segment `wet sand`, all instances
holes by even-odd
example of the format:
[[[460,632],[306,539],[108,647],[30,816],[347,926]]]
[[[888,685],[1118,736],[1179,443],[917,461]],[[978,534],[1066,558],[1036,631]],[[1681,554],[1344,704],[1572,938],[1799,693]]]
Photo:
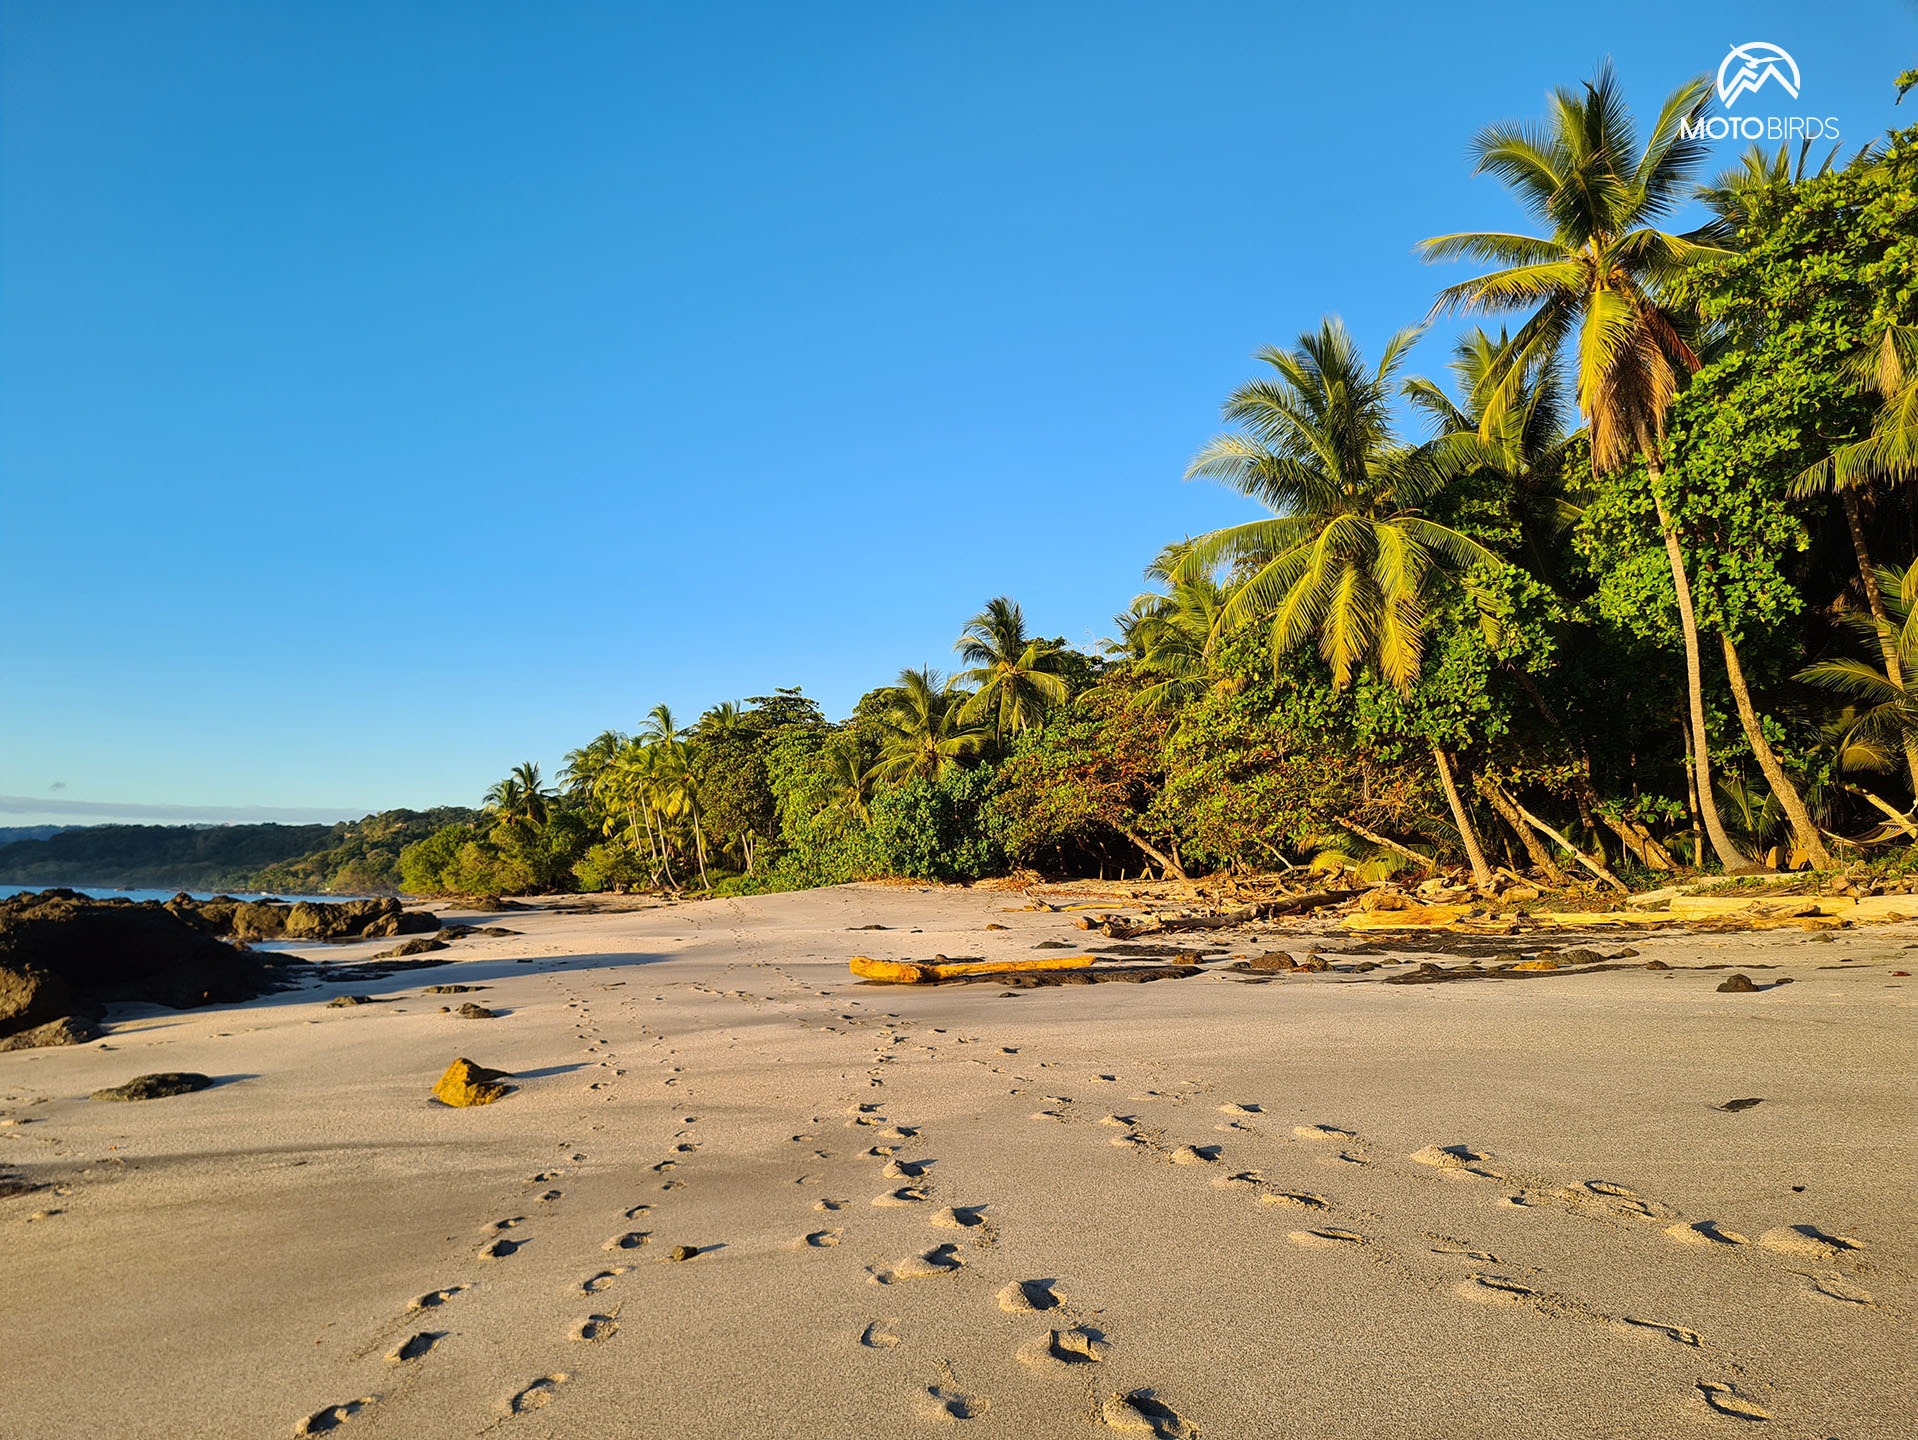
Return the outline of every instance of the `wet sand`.
[[[1913,1434],[1913,995],[1918,924],[1838,932],[1592,937],[1594,949],[1638,948],[1630,967],[1476,984],[1384,985],[1409,966],[1241,983],[1215,972],[1139,985],[874,987],[850,980],[846,958],[1035,957],[1042,941],[1085,944],[1070,915],[1026,912],[1005,892],[849,887],[806,894],[607,913],[455,916],[523,934],[458,942],[434,968],[322,983],[226,1010],[124,1010],[103,1042],[0,1056],[0,1170],[47,1187],[0,1201],[0,1294],[8,1346],[0,1432],[10,1440],[335,1434],[351,1437],[1099,1436],[1832,1436],[1860,1440]],[[514,1093],[487,1108],[449,1110],[427,1096],[459,1055],[516,1074]],[[151,1071],[203,1071],[213,1088],[140,1104],[88,1102],[88,1093]],[[1232,952],[1358,950],[1324,923],[1262,924]],[[366,959],[377,943],[303,951],[333,963]],[[1771,989],[1718,994],[1728,963]],[[474,1021],[438,1010],[467,1000],[499,1012]]]

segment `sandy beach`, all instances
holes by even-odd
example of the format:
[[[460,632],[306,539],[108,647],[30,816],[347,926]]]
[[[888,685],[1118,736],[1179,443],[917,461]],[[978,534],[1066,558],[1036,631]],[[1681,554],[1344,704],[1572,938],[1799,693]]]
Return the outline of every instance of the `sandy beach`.
[[[1143,985],[883,987],[852,982],[847,957],[1034,957],[1041,942],[1086,943],[1068,915],[1021,910],[1017,892],[858,886],[639,910],[451,917],[522,932],[458,942],[439,965],[364,984],[334,979],[230,1009],[117,1011],[102,1042],[0,1055],[0,1169],[45,1187],[0,1201],[0,1278],[9,1364],[0,1417],[6,1440],[282,1436],[889,1437],[956,1428],[978,1436],[1647,1437],[1746,1433],[1867,1440],[1913,1434],[1913,1023],[1915,926],[1591,939],[1596,949],[1636,948],[1630,967],[1495,983],[1385,985],[1394,968],[1243,984],[1219,972]],[[456,1055],[515,1074],[515,1093],[487,1108],[448,1109],[428,1092]],[[134,1105],[89,1102],[89,1092],[152,1071],[204,1071],[213,1089]],[[1360,953],[1361,940],[1306,922],[1261,926],[1229,948]],[[1723,995],[1709,966],[1735,966],[1767,988]],[[344,964],[383,948],[370,942],[300,952]],[[483,1021],[440,1011],[465,999],[499,1012]]]

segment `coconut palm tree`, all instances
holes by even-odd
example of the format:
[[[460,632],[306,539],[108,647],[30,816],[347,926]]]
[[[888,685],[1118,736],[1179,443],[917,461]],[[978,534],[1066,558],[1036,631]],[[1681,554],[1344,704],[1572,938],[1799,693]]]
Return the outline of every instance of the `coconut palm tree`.
[[[1792,490],[1799,497],[1834,491],[1840,499],[1887,680],[1895,690],[1904,688],[1906,662],[1897,638],[1898,633],[1866,541],[1861,503],[1879,481],[1906,482],[1918,473],[1918,327],[1888,326],[1877,344],[1855,355],[1849,371],[1863,390],[1877,394],[1882,402],[1868,437],[1836,448],[1830,455],[1798,476]],[[1918,737],[1907,735],[1899,741],[1914,792],[1918,796]]]
[[[510,775],[490,788],[485,797],[486,806],[496,812],[506,824],[542,825],[548,820],[551,791],[543,784],[538,764],[531,762],[524,762],[514,767]]]
[[[627,738],[619,732],[609,729],[603,731],[585,746],[567,752],[560,779],[568,794],[577,800],[593,796],[597,784],[618,755]]]
[[[864,820],[868,819],[874,774],[867,765],[857,736],[846,730],[833,735],[826,743],[822,755],[833,805]]]
[[[724,701],[707,710],[693,726],[692,733],[696,739],[706,740],[739,733],[745,728],[747,712],[736,702]]]
[[[1069,693],[1068,683],[1058,672],[1063,648],[1058,642],[1028,636],[1021,607],[1005,596],[995,598],[967,623],[954,648],[970,667],[955,679],[977,687],[964,704],[960,718],[969,724],[990,718],[995,738],[1001,745],[1021,731],[1038,726],[1048,708],[1064,702]]]
[[[1217,615],[1213,635],[1268,616],[1273,659],[1314,638],[1338,689],[1349,685],[1360,667],[1372,667],[1403,694],[1418,678],[1431,622],[1429,602],[1440,582],[1463,580],[1474,567],[1503,564],[1481,544],[1421,513],[1444,478],[1393,433],[1390,412],[1394,375],[1418,332],[1406,329],[1391,337],[1376,369],[1370,369],[1338,319],[1329,318],[1288,352],[1269,347],[1258,356],[1277,373],[1234,390],[1223,416],[1241,428],[1209,441],[1188,468],[1187,476],[1213,478],[1270,507],[1274,515],[1195,538],[1174,573],[1181,582],[1232,565],[1244,576]],[[1493,877],[1456,781],[1453,757],[1435,740],[1431,746],[1436,770],[1479,889],[1490,889]]]
[[[1853,711],[1839,736],[1842,752],[1853,768],[1888,769],[1891,759],[1918,739],[1918,689],[1911,684],[1918,671],[1918,584],[1918,564],[1906,568],[1878,567],[1874,579],[1891,633],[1891,644],[1898,661],[1897,678],[1864,661],[1848,658],[1825,660],[1804,668],[1797,678],[1826,691],[1861,703],[1864,708]],[[1883,633],[1878,616],[1861,616],[1853,612],[1840,622],[1860,640],[1875,647],[1882,643]]]
[[[882,736],[882,751],[872,773],[878,780],[899,781],[917,776],[933,780],[958,760],[977,752],[985,740],[985,731],[966,722],[962,715],[968,696],[945,685],[937,671],[928,668],[903,670],[878,717]]]
[[[1150,712],[1170,714],[1175,728],[1185,708],[1204,691],[1211,678],[1210,644],[1228,593],[1211,572],[1175,578],[1191,542],[1182,540],[1166,547],[1146,570],[1146,577],[1167,588],[1138,595],[1122,621],[1125,652],[1133,655],[1135,672],[1148,681],[1132,702]]]
[[[1510,491],[1520,532],[1520,557],[1526,569],[1544,584],[1557,584],[1552,552],[1558,539],[1577,521],[1582,511],[1564,496],[1563,465],[1575,434],[1566,427],[1566,398],[1556,356],[1540,357],[1509,377],[1513,344],[1502,329],[1496,337],[1473,327],[1456,342],[1450,366],[1460,398],[1455,402],[1440,384],[1420,375],[1405,382],[1404,397],[1433,423],[1437,433],[1424,450],[1430,461],[1447,478],[1488,472]]]
[[[1745,862],[1716,811],[1707,745],[1699,632],[1682,548],[1665,500],[1663,443],[1668,413],[1682,381],[1698,365],[1690,316],[1663,302],[1670,282],[1692,263],[1724,252],[1702,234],[1678,235],[1657,227],[1684,197],[1707,146],[1680,128],[1698,122],[1710,100],[1711,82],[1699,77],[1668,95],[1641,145],[1615,75],[1607,65],[1579,92],[1555,90],[1544,126],[1504,123],[1486,128],[1473,141],[1477,173],[1495,175],[1548,231],[1544,236],[1477,231],[1433,237],[1419,247],[1427,260],[1472,259],[1502,267],[1442,291],[1433,311],[1530,312],[1514,337],[1505,377],[1515,390],[1526,369],[1574,342],[1575,398],[1588,423],[1594,467],[1603,472],[1643,459],[1675,588],[1685,654],[1695,776],[1705,828],[1720,862],[1729,868]]]

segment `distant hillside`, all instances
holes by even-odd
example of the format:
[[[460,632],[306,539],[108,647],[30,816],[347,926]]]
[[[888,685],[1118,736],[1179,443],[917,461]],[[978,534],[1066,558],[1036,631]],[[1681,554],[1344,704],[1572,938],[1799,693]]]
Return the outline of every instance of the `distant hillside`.
[[[18,841],[44,839],[71,827],[54,824],[44,824],[28,826],[0,826],[0,847]]]
[[[471,819],[473,812],[458,806],[421,812],[396,810],[330,826],[277,824],[190,826],[105,825],[67,828],[44,838],[0,843],[0,884],[47,886],[228,890],[358,894],[397,893],[399,850],[446,825]]]
[[[100,825],[67,829],[44,839],[16,841],[0,847],[0,884],[207,889],[239,886],[239,879],[259,869],[321,848],[333,840],[336,826],[259,824],[223,826]]]

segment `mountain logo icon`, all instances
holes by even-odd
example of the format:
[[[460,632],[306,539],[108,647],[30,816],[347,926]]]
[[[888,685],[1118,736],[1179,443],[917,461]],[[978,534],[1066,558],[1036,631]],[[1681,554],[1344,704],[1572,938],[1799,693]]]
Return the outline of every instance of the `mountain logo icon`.
[[[1799,68],[1789,52],[1769,42],[1752,41],[1733,45],[1718,69],[1716,88],[1720,100],[1730,109],[1743,95],[1752,94],[1775,82],[1794,99],[1798,99],[1801,81]]]

